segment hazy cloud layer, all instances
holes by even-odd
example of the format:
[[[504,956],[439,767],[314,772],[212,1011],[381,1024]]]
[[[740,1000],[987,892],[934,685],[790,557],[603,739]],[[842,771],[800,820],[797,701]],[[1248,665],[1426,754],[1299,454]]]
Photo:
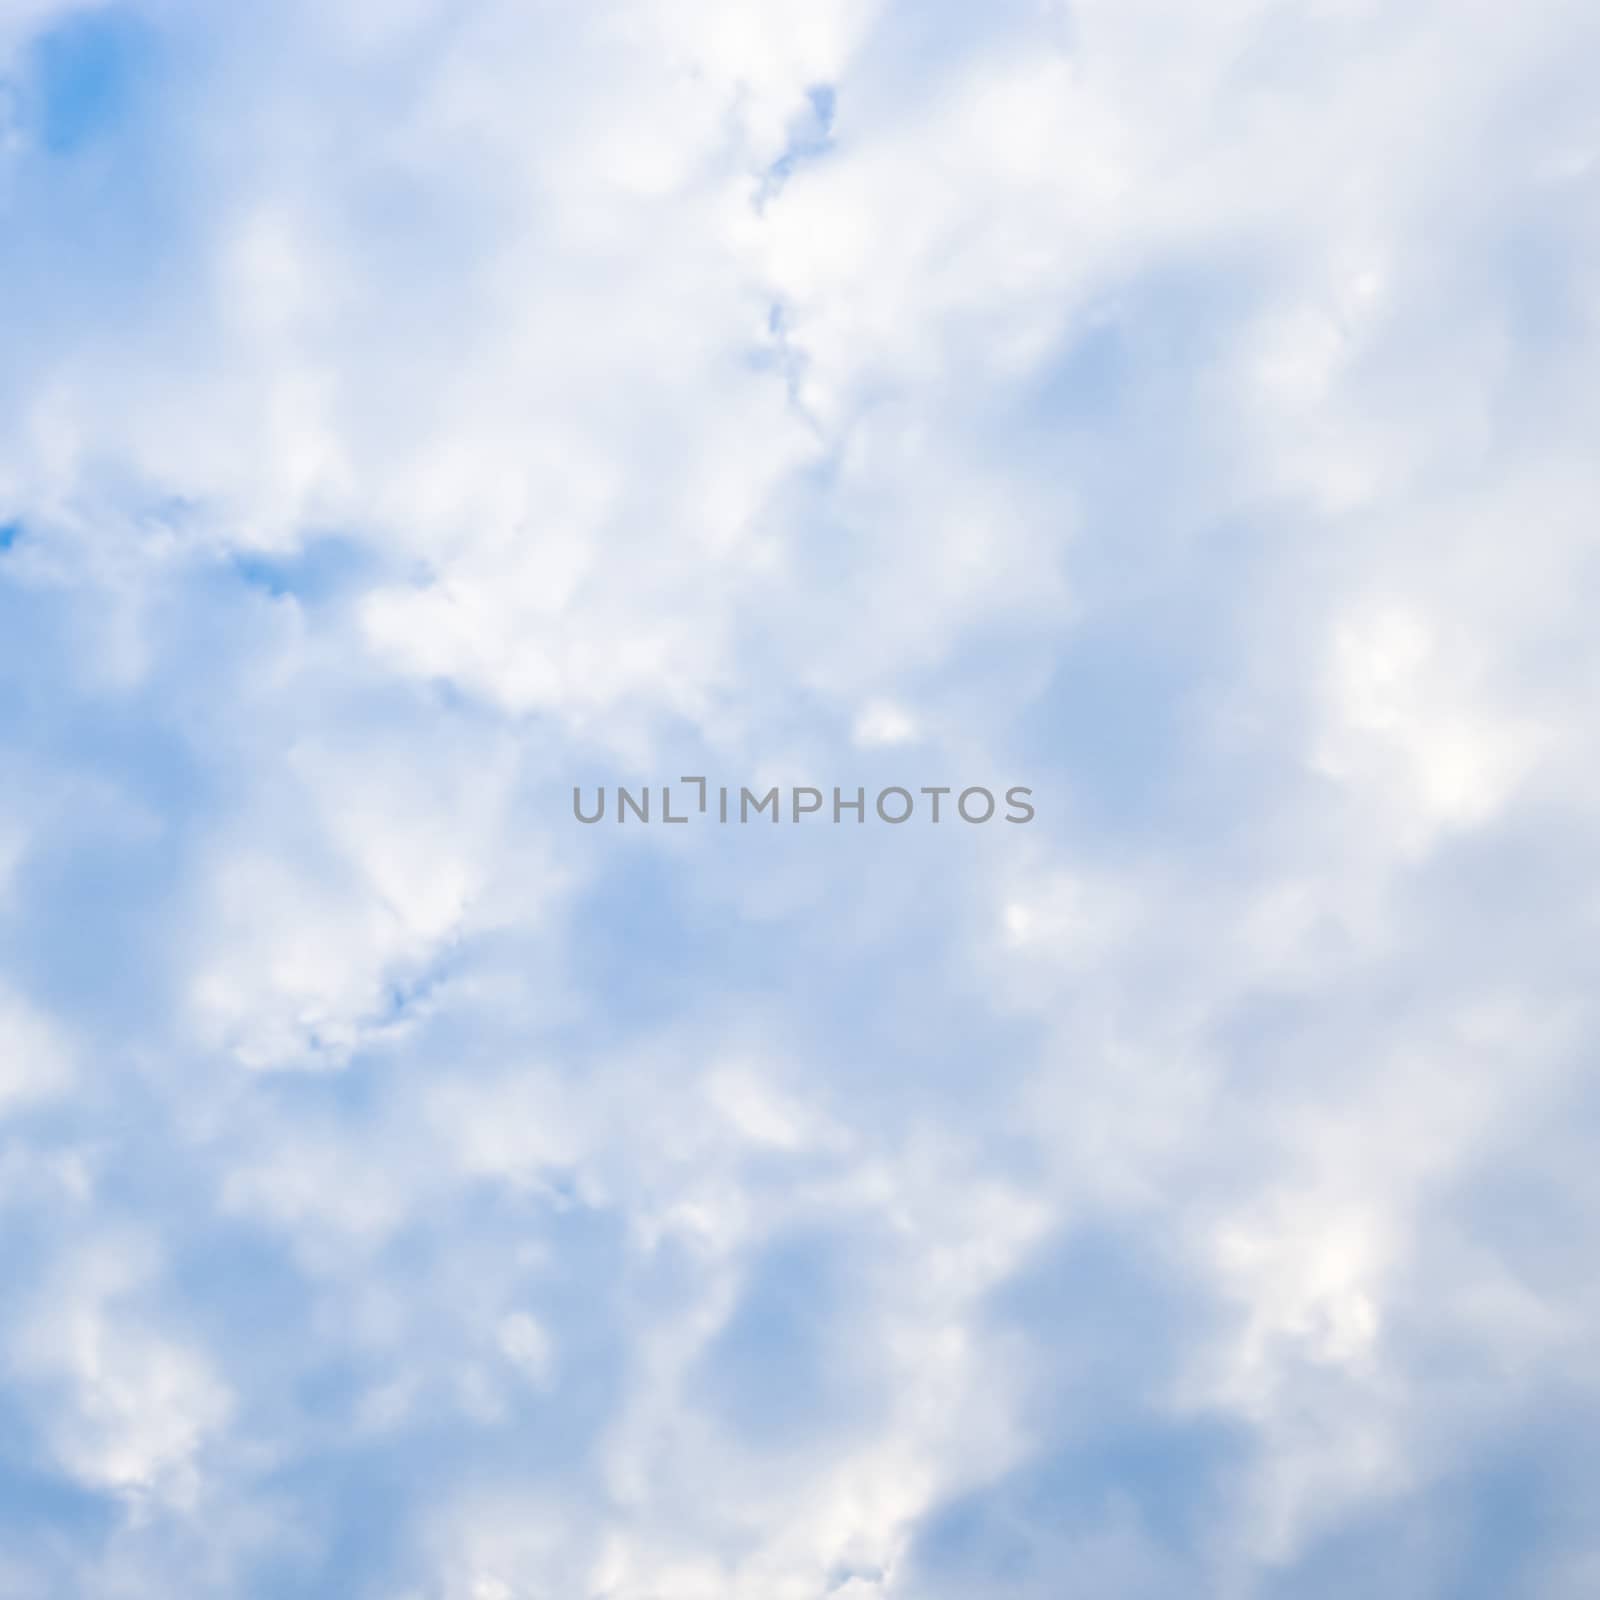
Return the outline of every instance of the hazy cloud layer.
[[[960,1600],[1588,1596],[1599,1586],[1596,985],[1600,900],[1600,571],[1600,18],[1585,4],[763,1],[0,4],[0,1598],[335,1595],[341,1600]],[[571,786],[666,784],[693,772],[730,785],[1031,785],[1034,824],[579,826]]]

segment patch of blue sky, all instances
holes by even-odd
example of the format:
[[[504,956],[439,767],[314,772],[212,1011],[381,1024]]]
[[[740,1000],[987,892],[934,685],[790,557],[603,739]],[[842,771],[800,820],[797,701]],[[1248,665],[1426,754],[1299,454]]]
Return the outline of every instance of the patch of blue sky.
[[[233,573],[246,584],[276,599],[288,597],[312,607],[352,592],[372,578],[377,562],[371,547],[356,539],[335,535],[310,536],[291,552],[246,551],[234,553],[225,558]]]
[[[131,9],[115,6],[89,8],[70,14],[37,37],[31,51],[29,87],[34,105],[33,121],[43,148],[56,155],[71,155],[116,132],[134,112],[155,54],[154,33]]]

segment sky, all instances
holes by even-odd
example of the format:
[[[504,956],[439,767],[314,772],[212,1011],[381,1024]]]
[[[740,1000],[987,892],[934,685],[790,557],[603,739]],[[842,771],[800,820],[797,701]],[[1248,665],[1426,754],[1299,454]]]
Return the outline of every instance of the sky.
[[[0,1],[0,1600],[1589,1600],[1600,1591],[1600,629],[1600,12],[1582,0],[584,0]],[[579,824],[571,792],[671,786],[865,788],[868,818]],[[1031,823],[878,822],[870,798],[887,785],[1031,790]]]

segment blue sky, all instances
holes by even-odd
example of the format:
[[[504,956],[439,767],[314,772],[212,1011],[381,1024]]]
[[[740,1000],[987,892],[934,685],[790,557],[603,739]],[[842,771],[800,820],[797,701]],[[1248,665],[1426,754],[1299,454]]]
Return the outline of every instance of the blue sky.
[[[956,1600],[1587,1599],[1600,1589],[1596,1231],[1597,539],[1600,516],[1600,17],[1574,0],[1464,9],[1441,0],[1038,0],[1034,3],[292,0],[275,7],[0,2],[0,1600]],[[666,785],[694,772],[733,786],[1030,785],[1031,825],[579,826],[571,787]]]

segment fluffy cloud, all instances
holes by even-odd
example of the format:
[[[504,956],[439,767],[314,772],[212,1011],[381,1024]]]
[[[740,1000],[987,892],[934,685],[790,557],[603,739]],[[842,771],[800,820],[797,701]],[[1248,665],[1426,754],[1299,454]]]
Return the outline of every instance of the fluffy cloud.
[[[1580,5],[1140,4],[295,4],[259,14],[152,3],[0,9],[0,551],[0,1221],[7,1237],[0,1595],[330,1594],[461,1600],[1240,1594],[1588,1593],[1596,1311],[1581,1242],[1592,1231],[1595,647],[1587,613],[1596,484],[1596,27]],[[1034,826],[577,828],[571,786],[679,780],[1033,787]]]

